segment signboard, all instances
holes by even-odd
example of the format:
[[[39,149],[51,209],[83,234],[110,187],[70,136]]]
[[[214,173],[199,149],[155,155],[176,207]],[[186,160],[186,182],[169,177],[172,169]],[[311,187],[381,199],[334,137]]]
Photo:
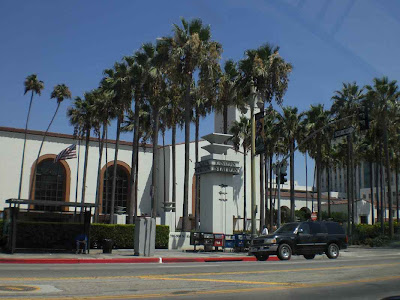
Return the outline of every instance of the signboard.
[[[315,212],[314,211],[311,215],[311,219],[312,221],[316,221],[317,219],[317,213]]]
[[[354,127],[350,127],[340,130],[338,130],[334,132],[334,138],[336,138],[347,135],[351,134],[354,130]]]
[[[207,160],[196,163],[195,172],[197,175],[199,174],[215,172],[220,173],[228,173],[236,175],[239,174],[240,170],[239,163],[235,161],[231,161],[214,159],[211,159]]]

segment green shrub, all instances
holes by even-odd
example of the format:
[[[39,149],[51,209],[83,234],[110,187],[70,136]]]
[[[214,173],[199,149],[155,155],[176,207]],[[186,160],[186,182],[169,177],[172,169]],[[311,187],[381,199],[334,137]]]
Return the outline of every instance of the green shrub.
[[[41,222],[17,222],[17,248],[37,248],[60,249],[75,249],[75,236],[83,233],[83,224],[71,223]],[[128,225],[116,224],[91,224],[90,232],[91,246],[96,242],[101,243],[103,239],[113,239],[115,248],[125,248],[132,249],[134,246],[134,231],[135,225],[127,224]],[[169,232],[169,226],[156,225],[156,237],[155,244],[156,248],[168,248]],[[1,242],[1,234],[0,239]]]
[[[157,225],[156,228],[156,234],[155,247],[161,249],[166,249],[168,248],[169,236],[169,226],[163,225]]]
[[[332,217],[328,218],[328,212],[326,211],[322,211],[322,218],[323,220],[327,220],[329,219],[336,222],[342,223],[347,222],[347,214],[342,212],[331,212],[331,216]]]

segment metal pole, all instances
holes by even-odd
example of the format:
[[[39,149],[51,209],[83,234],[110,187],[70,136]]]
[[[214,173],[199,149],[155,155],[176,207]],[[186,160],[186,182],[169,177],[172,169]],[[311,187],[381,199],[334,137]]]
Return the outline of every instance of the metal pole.
[[[251,111],[250,109],[251,119],[251,217],[252,215],[251,222],[251,234],[252,238],[256,237],[257,236],[256,231],[256,196],[255,175],[255,127],[254,108],[254,104],[252,104],[251,106],[250,104]]]
[[[277,227],[278,229],[281,225],[281,206],[280,199],[281,201],[280,192],[280,176],[281,168],[280,163],[277,168],[277,186],[278,184],[277,193],[278,206],[277,219]]]

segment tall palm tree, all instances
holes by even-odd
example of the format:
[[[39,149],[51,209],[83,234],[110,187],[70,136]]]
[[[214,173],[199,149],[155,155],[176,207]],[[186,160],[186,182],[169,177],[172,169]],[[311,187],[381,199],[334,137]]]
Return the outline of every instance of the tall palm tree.
[[[56,116],[60,106],[64,99],[71,99],[71,93],[68,87],[64,84],[60,84],[55,86],[51,94],[51,99],[57,99],[57,106],[52,118],[43,136],[43,138],[40,146],[35,164],[33,175],[33,179],[31,183],[30,193],[31,192],[32,194],[33,190],[33,185],[36,179],[36,174],[37,166],[38,162],[44,142],[48,132]],[[34,196],[33,194],[32,197]]]
[[[123,123],[124,114],[129,108],[131,103],[132,95],[132,91],[128,77],[128,68],[126,64],[118,62],[114,64],[114,69],[106,69],[104,73],[106,77],[102,79],[102,85],[109,91],[113,91],[114,96],[112,100],[116,113],[117,124],[116,139],[115,149],[113,170],[110,212],[110,223],[113,224],[114,222],[114,211],[116,187],[117,167],[118,154],[120,138],[121,126],[122,121]]]
[[[137,216],[136,181],[136,171],[138,163],[138,156],[136,152],[139,147],[140,116],[140,108],[144,101],[145,95],[145,85],[148,79],[149,73],[151,66],[151,60],[154,55],[154,46],[150,43],[144,43],[140,50],[135,52],[133,56],[124,57],[129,69],[129,77],[133,91],[134,101],[134,116],[133,122],[134,126],[133,131],[132,156],[132,169],[130,183],[130,202],[128,214],[128,222],[133,224],[133,218]]]
[[[93,92],[85,92],[84,95],[84,100],[80,97],[76,97],[74,103],[74,107],[70,107],[67,111],[67,116],[69,117],[71,125],[74,125],[75,130],[85,135],[85,155],[84,159],[83,180],[82,187],[81,204],[85,203],[86,182],[87,168],[88,163],[89,151],[90,137],[92,128],[98,127],[98,121],[95,114],[94,107],[95,101],[95,97]]]
[[[322,132],[318,132],[315,136],[308,141],[306,146],[308,151],[311,157],[315,159],[316,163],[317,177],[317,194],[318,216],[318,220],[322,220],[321,201],[321,183],[322,161],[322,145],[326,143],[327,135]],[[316,132],[320,129],[326,127],[330,121],[330,112],[324,109],[324,107],[321,103],[317,105],[311,105],[310,109],[304,112],[302,122],[301,120],[301,125],[304,129],[303,130],[307,136]]]
[[[108,126],[109,126],[110,120],[115,118],[114,106],[112,105],[113,93],[104,89],[100,86],[99,88],[94,91],[94,99],[93,110],[97,124],[98,128],[99,146],[99,157],[97,171],[97,177],[96,190],[95,201],[96,205],[95,210],[95,222],[98,222],[99,210],[100,191],[100,178],[104,145]],[[102,128],[101,139],[100,136],[100,129]]]
[[[266,191],[266,195],[265,200],[267,204],[269,194],[270,198],[269,204],[270,212],[269,220],[270,222],[270,228],[272,228],[274,224],[274,220],[273,195],[272,191],[273,187],[272,177],[273,175],[273,158],[275,153],[279,152],[279,145],[278,141],[280,136],[281,136],[278,116],[280,114],[271,106],[268,108],[264,117],[264,144],[266,145],[264,154],[269,167],[269,177],[267,172],[265,172],[266,176],[266,185],[265,183]],[[267,194],[268,188],[268,176],[269,178],[269,192]]]
[[[394,231],[392,208],[392,200],[391,177],[391,171],[389,157],[388,134],[389,121],[388,114],[388,110],[397,103],[400,97],[400,92],[396,81],[389,81],[388,77],[383,77],[381,78],[374,78],[373,82],[374,82],[373,86],[366,86],[367,91],[367,97],[374,99],[378,106],[382,108],[383,113],[380,119],[382,120],[381,124],[383,132],[383,140],[385,159],[385,164],[387,183],[388,195],[389,217],[389,236],[393,239]]]
[[[25,128],[24,139],[24,143],[23,147],[22,158],[20,176],[19,186],[18,193],[18,199],[22,198],[21,197],[21,191],[23,175],[24,160],[25,154],[26,141],[27,133],[28,126],[31,109],[34,94],[41,95],[41,91],[44,89],[44,85],[43,81],[38,80],[36,74],[33,74],[28,76],[25,80],[24,85],[25,89],[24,96],[27,92],[31,91],[31,96],[28,111]]]
[[[237,69],[237,64],[232,60],[227,60],[224,65],[222,76],[220,77],[218,91],[218,97],[214,104],[214,108],[218,113],[222,113],[223,119],[223,133],[226,134],[228,133],[228,107],[232,105],[237,106],[239,98],[241,99],[238,95],[238,85],[239,73]]]
[[[174,23],[174,34],[172,38],[162,38],[170,44],[170,62],[174,71],[180,75],[177,77],[181,79],[181,83],[185,90],[184,96],[185,118],[185,158],[184,181],[183,210],[183,216],[182,231],[190,231],[190,226],[188,216],[188,195],[189,173],[189,157],[190,129],[192,104],[191,97],[191,90],[194,73],[201,68],[205,69],[217,64],[219,58],[222,51],[221,44],[211,40],[211,32],[209,26],[204,26],[200,19],[194,19],[188,22],[183,18],[181,18],[181,27]]]
[[[243,169],[244,187],[243,196],[244,194],[243,203],[243,216],[244,220],[243,225],[243,230],[246,231],[247,213],[246,209],[247,203],[247,198],[246,173],[247,175],[246,169],[247,151],[248,153],[251,143],[251,124],[249,119],[245,116],[241,116],[239,121],[234,121],[230,129],[230,133],[233,135],[231,139],[233,143],[234,149],[237,153],[240,149],[241,146],[243,150],[243,164],[244,168]]]
[[[282,108],[282,115],[279,115],[279,124],[284,142],[290,155],[290,215],[290,219],[293,223],[295,220],[295,208],[294,185],[294,155],[295,143],[298,137],[299,128],[300,120],[300,116],[296,107],[287,106]]]

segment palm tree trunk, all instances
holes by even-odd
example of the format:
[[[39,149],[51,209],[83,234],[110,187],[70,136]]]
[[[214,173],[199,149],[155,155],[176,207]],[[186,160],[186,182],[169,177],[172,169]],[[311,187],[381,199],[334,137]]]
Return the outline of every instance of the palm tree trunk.
[[[347,235],[351,237],[351,195],[350,176],[350,171],[351,165],[350,167],[351,145],[351,140],[350,135],[347,135],[347,144],[348,148],[347,155],[346,159],[347,159],[346,163],[347,167],[347,174],[346,178],[347,184],[347,223]]]
[[[320,221],[322,221],[321,201],[321,145],[322,144],[318,143],[317,148],[317,206],[318,211],[317,213],[319,222]]]
[[[100,183],[101,165],[103,152],[104,144],[106,129],[107,125],[105,124],[103,124],[103,129],[99,147],[99,158],[98,162],[97,179],[96,187],[95,204],[96,204],[95,211],[95,220],[96,224],[98,222],[99,210],[99,200],[100,190],[99,192],[100,187]]]
[[[394,235],[393,217],[392,210],[392,197],[391,176],[391,172],[389,156],[388,142],[387,131],[387,105],[384,113],[385,117],[384,136],[384,141],[385,163],[387,180],[388,198],[388,203],[389,225],[389,237],[392,239]]]
[[[195,225],[195,229],[198,230],[199,229],[200,209],[199,188],[199,176],[195,174]],[[195,124],[195,158],[196,166],[199,161],[199,114],[196,109]]]
[[[264,159],[264,155],[262,152],[260,155],[260,228],[260,232],[262,231],[265,225],[265,208],[264,189],[264,176],[265,168]]]
[[[113,168],[112,187],[111,198],[110,219],[110,224],[114,224],[114,216],[115,196],[116,189],[117,169],[118,152],[119,148],[120,131],[120,127],[122,120],[122,116],[118,116],[117,120],[117,124],[116,141],[115,148],[114,163]]]
[[[24,163],[25,151],[27,135],[27,131],[29,120],[31,109],[32,104],[33,100],[33,96],[34,94],[32,90],[28,111],[26,122],[25,130],[24,135],[24,142],[22,156],[21,169],[20,173],[20,177],[18,193],[18,199],[21,199],[21,193],[23,174]]]
[[[139,97],[135,101],[134,125],[134,129],[132,149],[132,164],[131,168],[130,189],[130,201],[128,219],[129,224],[133,224],[133,216],[136,215],[135,211],[136,207],[135,202],[136,204],[135,182],[136,174],[136,165],[138,162],[136,158],[137,157],[136,153],[136,149],[139,142]]]
[[[379,163],[378,150],[376,149],[375,153],[376,157],[375,170],[375,180],[376,198],[376,203],[377,217],[376,215],[377,222],[380,222],[380,211],[379,198],[380,200],[379,193],[379,167],[380,167]]]
[[[265,224],[263,225],[268,225],[270,222],[267,223],[267,219],[269,218],[268,211],[268,203],[269,195],[268,182],[269,178],[268,173],[270,166],[268,166],[268,162],[266,152],[264,155],[264,159],[265,177],[265,203]]]
[[[190,231],[190,227],[188,215],[188,196],[189,174],[189,169],[190,147],[190,130],[191,116],[191,112],[192,104],[191,106],[190,86],[192,78],[190,74],[187,83],[185,98],[185,156],[184,177],[184,181],[183,210],[183,214],[182,231],[185,232]]]
[[[153,136],[152,140],[153,144],[153,154],[152,163],[153,167],[152,176],[152,217],[155,218],[157,217],[158,199],[157,179],[158,177],[158,142],[159,120],[159,108],[157,103],[156,103],[153,108]]]
[[[331,218],[331,205],[330,188],[331,190],[330,181],[330,171],[329,162],[326,169],[327,169],[327,178],[328,194],[328,218]]]
[[[108,169],[109,169],[107,165],[108,163],[108,128],[106,128],[106,133],[105,152],[106,167],[105,172],[105,195],[103,194],[105,197],[103,197],[103,202],[102,206],[106,209],[104,209],[103,214],[107,212],[108,200],[110,199],[108,198],[109,192],[109,178]],[[99,191],[102,193],[103,193],[103,191]],[[110,212],[107,213],[110,214]],[[110,220],[109,222],[111,222]]]
[[[382,234],[384,234],[384,196],[384,191],[383,176],[383,172],[382,159],[380,156],[380,191],[381,195],[380,210],[381,230]]]
[[[45,139],[50,128],[56,116],[61,103],[62,102],[58,102],[57,105],[55,112],[43,136],[43,137],[38,153],[37,158],[35,162],[34,170],[32,179],[31,184],[30,191],[31,199],[34,199],[33,190],[33,186],[36,181],[36,174],[38,162],[41,152]]]
[[[271,231],[274,225],[274,215],[273,196],[273,192],[272,194],[273,186],[273,180],[272,182],[273,174],[273,167],[272,169],[273,161],[273,155],[272,153],[269,157],[269,161],[270,185],[270,227]]]
[[[395,163],[396,181],[396,220],[398,224],[399,222],[399,187],[399,175],[398,177],[399,169],[399,160],[397,156]]]
[[[85,151],[84,165],[83,176],[83,182],[82,189],[81,202],[82,204],[85,203],[86,182],[87,169],[88,161],[89,150],[90,136],[90,128],[87,128],[86,131]]]
[[[223,133],[226,134],[228,133],[228,123],[227,119],[228,113],[228,107],[229,106],[225,105],[223,107]]]
[[[293,139],[290,143],[290,218],[291,222],[294,222],[295,220],[295,209],[294,182],[294,141]]]
[[[243,225],[243,231],[246,231],[247,215],[246,209],[247,201],[247,188],[246,183],[247,185],[246,174],[246,154],[246,150],[245,148],[243,149],[244,153],[244,170],[243,168],[244,176],[244,194],[243,211],[243,219],[244,217]]]
[[[136,162],[135,179],[135,185],[134,189],[135,197],[134,208],[135,208],[134,212],[134,216],[135,220],[137,219],[138,215],[138,176],[139,162],[138,157],[139,159],[139,143],[137,143],[135,151],[136,155],[136,159],[137,163]]]
[[[164,183],[163,190],[163,198],[164,208],[167,201],[167,178],[166,165],[166,161],[165,144],[165,131],[166,130],[162,131],[162,135],[163,151],[163,185]]]
[[[176,209],[176,124],[173,124],[172,127],[172,200],[174,203],[174,212]]]
[[[374,204],[374,199],[373,178],[373,165],[372,161],[369,162],[370,172],[370,180],[369,185],[370,183],[371,202],[371,207],[372,225],[374,225],[375,221]]]

